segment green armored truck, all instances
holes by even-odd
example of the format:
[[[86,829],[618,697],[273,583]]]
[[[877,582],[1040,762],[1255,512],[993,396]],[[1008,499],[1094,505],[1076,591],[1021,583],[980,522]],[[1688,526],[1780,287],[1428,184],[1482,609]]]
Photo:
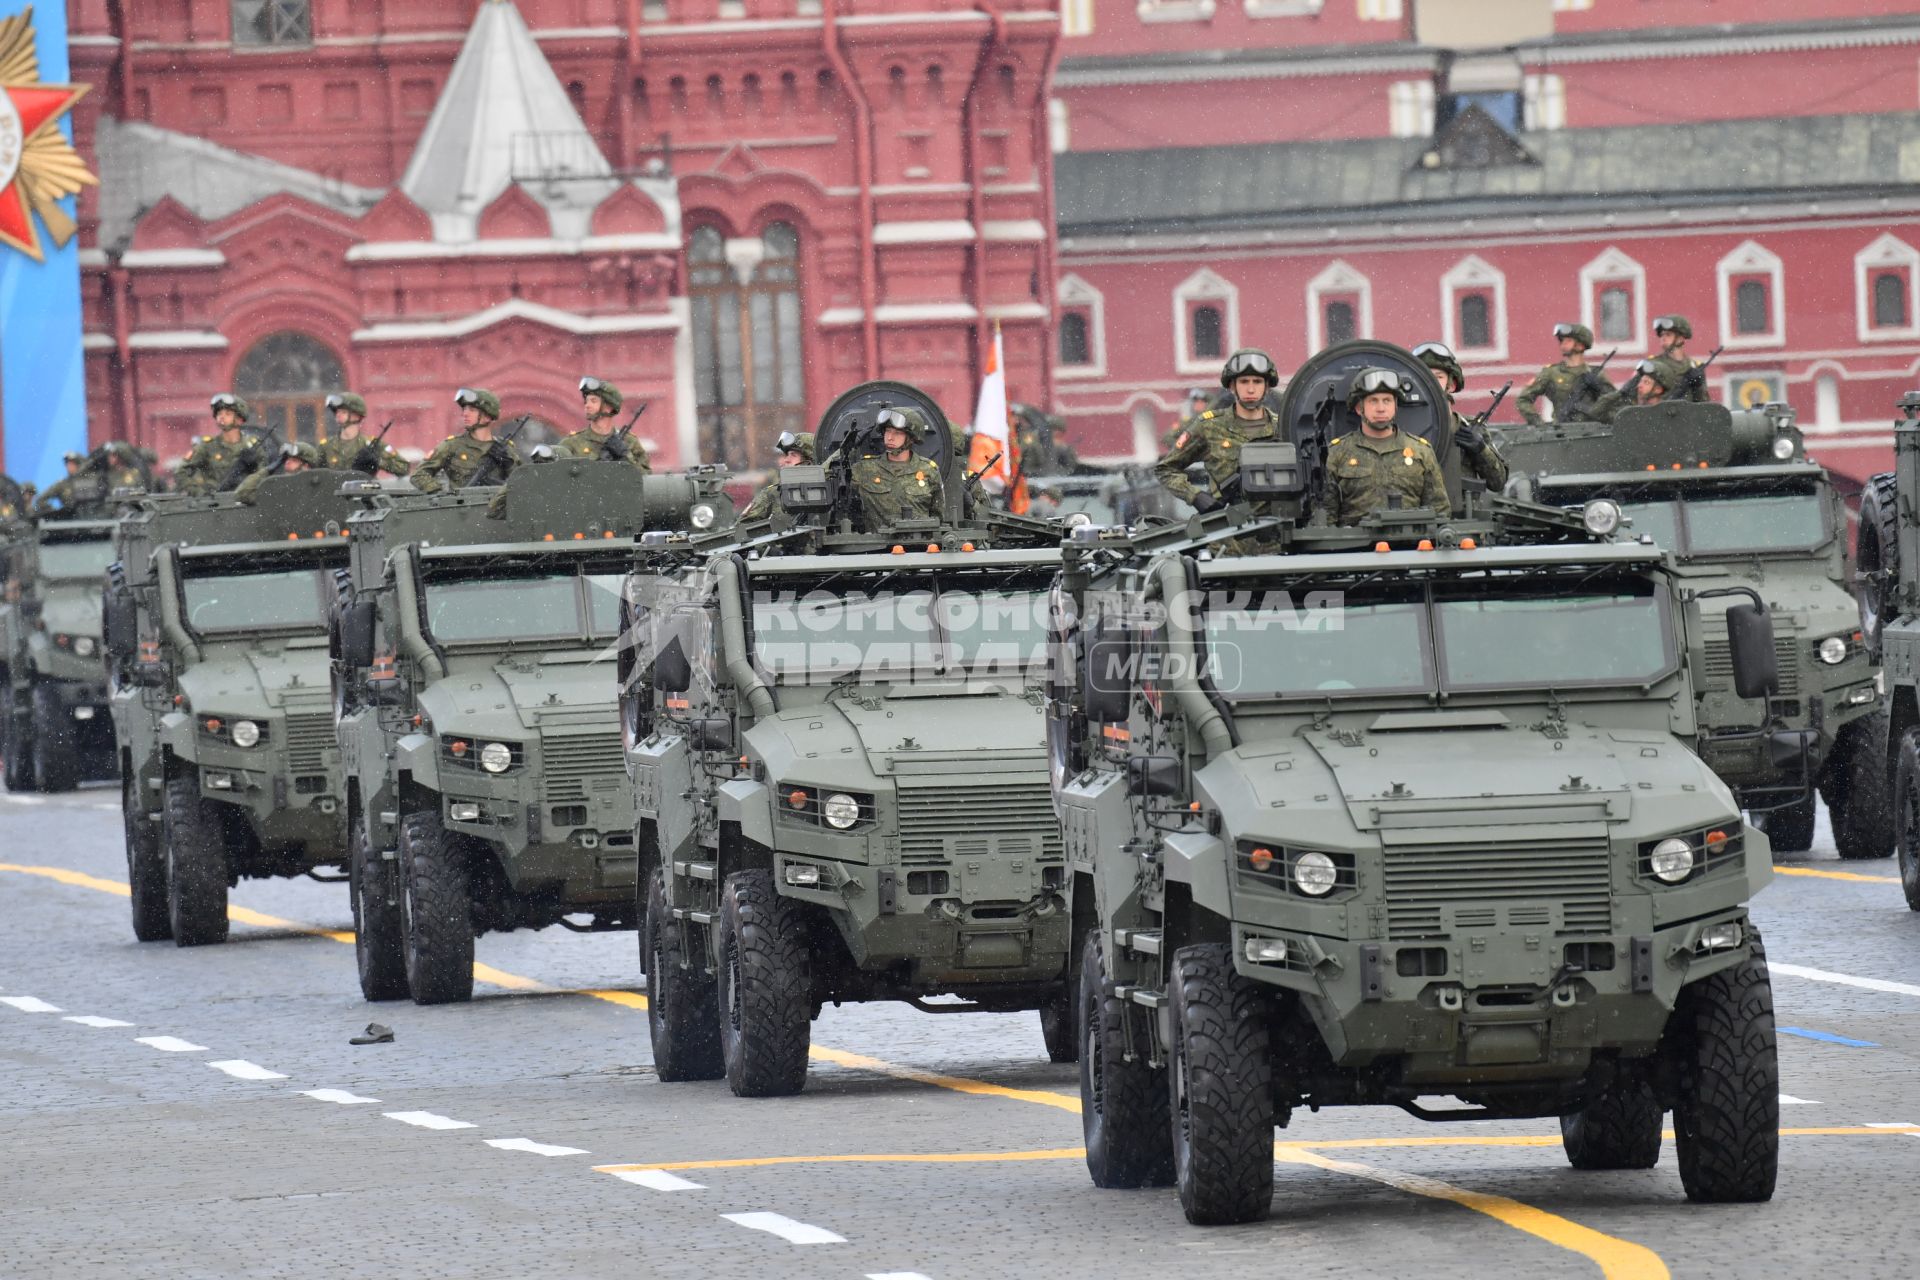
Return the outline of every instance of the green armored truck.
[[[318,469],[265,477],[251,505],[231,495],[151,495],[134,500],[118,525],[103,604],[134,932],[142,942],[172,938],[180,947],[223,942],[228,937],[227,891],[241,879],[336,874],[347,857],[341,776],[333,735],[327,640],[334,574],[348,564],[346,523],[354,504],[339,491],[359,473]]]
[[[655,1068],[665,1081],[725,1077],[738,1096],[790,1095],[805,1087],[811,1022],[825,1003],[901,999],[929,1012],[1038,1010],[1049,1055],[1064,1062],[1075,1050],[1067,983],[1070,956],[1062,847],[1048,798],[1038,664],[1045,657],[1047,594],[1059,566],[1060,525],[1001,515],[967,517],[964,476],[950,464],[950,428],[930,399],[903,383],[870,383],[848,392],[829,409],[818,435],[825,464],[781,472],[781,504],[791,526],[725,545],[687,544],[629,580],[623,699],[646,920],[642,940]],[[863,456],[877,424],[904,410],[928,425],[906,474],[940,473],[937,513],[865,522],[845,459]]]
[[[580,931],[631,928],[636,924],[632,794],[622,763],[613,659],[622,580],[633,564],[633,537],[646,528],[723,528],[734,519],[721,468],[655,476],[612,462],[568,460],[518,468],[504,488],[476,488],[434,495],[367,488],[351,522],[352,565],[334,610],[335,728],[343,761],[360,984],[368,1000],[463,1001],[471,997],[475,937],[481,933],[561,924]]]
[[[1884,740],[1879,742],[1881,767],[1893,816],[1893,842],[1904,896],[1910,909],[1920,912],[1920,516],[1914,505],[1920,498],[1920,392],[1912,392],[1900,400],[1901,419],[1894,426],[1895,471],[1873,476],[1862,494],[1856,561],[1858,567],[1861,624],[1866,640],[1879,653],[1884,669]]]
[[[1671,551],[1681,584],[1696,593],[1729,586],[1747,586],[1765,597],[1773,617],[1780,691],[1771,701],[1741,697],[1733,685],[1726,628],[1718,608],[1704,609],[1705,659],[1695,677],[1699,754],[1730,786],[1777,851],[1806,851],[1815,837],[1815,792],[1826,801],[1837,851],[1844,858],[1885,857],[1891,846],[1891,815],[1884,794],[1885,726],[1878,713],[1877,663],[1861,628],[1846,562],[1846,513],[1825,469],[1808,459],[1791,409],[1779,404],[1733,412],[1718,404],[1677,402],[1627,408],[1611,424],[1577,423],[1505,431],[1500,440],[1520,490],[1546,503],[1569,505],[1604,496],[1619,502],[1633,534]]]
[[[1353,528],[1317,528],[1296,441],[1248,446],[1241,489],[1275,514],[1256,527],[1217,521],[1138,537],[1085,529],[1068,544],[1061,588],[1069,621],[1051,677],[1050,744],[1079,937],[1082,1108],[1089,1172],[1103,1188],[1173,1184],[1194,1223],[1249,1222],[1270,1210],[1273,1131],[1302,1107],[1387,1104],[1435,1121],[1559,1116],[1567,1157],[1579,1169],[1650,1168],[1672,1109],[1683,1185],[1696,1201],[1769,1198],[1776,1177],[1778,1082],[1767,966],[1746,903],[1771,877],[1767,837],[1743,823],[1731,791],[1695,753],[1694,673],[1704,659],[1703,607],[1659,547],[1605,540],[1619,512],[1604,500],[1575,513],[1468,492],[1464,511],[1443,522],[1420,510],[1375,512]],[[1771,697],[1776,676],[1768,613],[1756,594],[1737,586],[1727,615],[1733,678],[1744,694]],[[1260,554],[1220,555],[1227,536]]]
[[[6,611],[0,630],[0,751],[5,763],[5,782],[10,790],[68,791],[83,781],[113,777],[113,732],[108,714],[99,604],[102,575],[113,558],[112,519],[53,516],[19,526],[7,546]]]

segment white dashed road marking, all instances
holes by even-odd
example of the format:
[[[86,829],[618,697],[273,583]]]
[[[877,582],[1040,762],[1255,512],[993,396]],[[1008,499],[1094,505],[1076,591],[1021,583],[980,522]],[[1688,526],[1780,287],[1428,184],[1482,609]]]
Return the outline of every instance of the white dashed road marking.
[[[63,1020],[94,1028],[124,1028],[134,1026],[131,1022],[93,1015],[68,1015]]]
[[[1817,1101],[1797,1097],[1789,1094],[1781,1093],[1778,1098],[1781,1105],[1820,1105]]]
[[[769,1212],[747,1212],[721,1215],[727,1220],[750,1229],[767,1232],[795,1245],[846,1243],[844,1238],[828,1230],[797,1221],[780,1214]]]
[[[246,1060],[226,1060],[209,1063],[208,1066],[241,1080],[261,1081],[287,1079],[285,1074],[272,1071]]]
[[[1778,962],[1769,962],[1769,970],[1775,974],[1889,993],[1920,997],[1920,985],[1916,985],[1880,979],[1860,977]]]
[[[155,1036],[135,1038],[135,1042],[165,1052],[205,1052],[207,1048],[173,1036],[159,1035]]]
[[[38,998],[29,996],[0,996],[0,1004],[4,1004],[26,1013],[56,1013],[63,1012],[60,1008]]]
[[[614,1172],[612,1176],[631,1184],[654,1190],[672,1192],[704,1189],[703,1185],[684,1179],[664,1170],[629,1170]]]
[[[563,1146],[544,1144],[523,1138],[487,1139],[486,1144],[500,1150],[519,1151],[549,1157],[580,1155],[588,1154],[586,1150]]]
[[[921,1273],[913,1272],[891,1272],[889,1273],[867,1273],[866,1280],[931,1280]]]
[[[378,1104],[378,1099],[359,1096],[344,1090],[324,1088],[313,1090],[303,1091],[303,1096],[324,1102],[346,1105]]]
[[[477,1126],[467,1122],[458,1121],[434,1113],[422,1111],[383,1113],[386,1117],[409,1125],[436,1130],[449,1130],[473,1128]]]

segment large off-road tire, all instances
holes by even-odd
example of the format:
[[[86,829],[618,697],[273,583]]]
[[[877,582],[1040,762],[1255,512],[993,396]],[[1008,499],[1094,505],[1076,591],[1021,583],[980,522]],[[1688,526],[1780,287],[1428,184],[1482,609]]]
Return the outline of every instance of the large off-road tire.
[[[377,1002],[403,999],[410,995],[406,963],[406,915],[401,899],[402,889],[399,861],[379,858],[360,815],[351,815],[349,871],[358,977],[364,999]]]
[[[1839,771],[1838,806],[1829,806],[1836,851],[1841,859],[1855,860],[1885,857],[1892,852],[1894,840],[1894,800],[1888,714],[1883,706],[1847,725],[1834,747],[1842,755],[1832,766]]]
[[[1773,853],[1795,853],[1804,852],[1811,848],[1814,838],[1816,807],[1814,796],[1809,795],[1802,800],[1790,805],[1767,810],[1754,815],[1755,825],[1766,833]]]
[[[1057,1064],[1074,1062],[1078,1057],[1080,1036],[1076,1014],[1076,991],[1070,989],[1063,983],[1061,989],[1048,997],[1038,1010],[1042,1034],[1049,1061]]]
[[[1582,1110],[1560,1118],[1564,1150],[1572,1167],[1579,1170],[1651,1169],[1657,1163],[1662,1143],[1664,1111],[1649,1084],[1638,1074],[1617,1076],[1610,1087],[1590,1100]]]
[[[81,779],[81,765],[77,729],[70,712],[60,701],[57,690],[46,684],[34,688],[32,700],[33,742],[32,748],[33,786],[41,792],[63,792],[73,790]]]
[[[229,873],[225,830],[218,804],[201,796],[197,777],[192,772],[167,779],[165,790],[164,833],[168,911],[172,938],[181,947],[225,943],[230,929],[227,908]]]
[[[1677,1157],[1683,1186],[1689,1199],[1701,1203],[1752,1203],[1771,1199],[1778,1171],[1779,1078],[1773,1005],[1765,952],[1757,931],[1749,925],[1753,950],[1739,964],[1684,987],[1676,1012],[1672,1050],[1677,1056],[1679,1090],[1674,1109]]]
[[[1257,988],[1234,971],[1228,947],[1216,943],[1183,947],[1173,955],[1168,989],[1172,1030],[1169,1073],[1175,1182],[1187,1220],[1199,1226],[1258,1221],[1270,1211],[1274,1182],[1274,1113],[1268,1027]]]
[[[167,941],[172,935],[167,882],[167,860],[160,833],[146,811],[143,790],[136,778],[122,777],[123,821],[128,864],[133,931],[139,942]]]
[[[0,755],[4,756],[4,783],[7,790],[15,794],[25,793],[33,789],[30,721],[25,713],[14,705],[14,696],[4,680],[0,678]]]
[[[1908,729],[1900,744],[1894,788],[1895,812],[1895,849],[1903,892],[1910,910],[1920,911],[1920,728]]]
[[[725,1073],[733,1093],[743,1097],[782,1096],[800,1092],[806,1081],[812,1007],[811,964],[800,907],[777,894],[770,871],[754,870],[730,874],[723,887],[718,924],[718,1008]]]
[[[1130,1012],[1109,993],[1100,934],[1094,930],[1085,941],[1078,988],[1079,1026],[1084,1042],[1079,1056],[1083,1126],[1088,1170],[1096,1187],[1121,1189],[1170,1185],[1173,1181],[1172,1139],[1166,1071],[1149,1067],[1145,1018],[1153,1015],[1143,1008]]]
[[[465,1002],[472,998],[475,939],[467,851],[461,838],[445,829],[437,809],[411,812],[403,820],[399,853],[402,881],[404,971],[412,998],[419,1005]]]
[[[1855,589],[1865,646],[1871,662],[1881,662],[1881,644],[1886,624],[1896,615],[1900,570],[1897,534],[1897,487],[1894,472],[1874,474],[1862,489],[1855,560],[1856,582]]]
[[[696,954],[688,964],[683,947],[685,923],[672,919],[666,902],[663,870],[657,868],[647,880],[646,911],[640,934],[648,951],[648,1021],[655,1070],[660,1081],[671,1082],[717,1079],[727,1072],[721,1046],[719,1009],[715,976],[707,970],[705,954]]]

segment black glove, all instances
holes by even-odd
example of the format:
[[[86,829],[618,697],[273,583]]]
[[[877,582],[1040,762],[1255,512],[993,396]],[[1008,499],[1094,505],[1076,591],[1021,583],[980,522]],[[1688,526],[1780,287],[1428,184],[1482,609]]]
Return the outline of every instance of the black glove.
[[[1220,508],[1223,504],[1209,491],[1198,491],[1192,499],[1191,504],[1197,512],[1204,514]]]
[[[1481,429],[1470,422],[1464,421],[1457,425],[1453,433],[1453,445],[1467,453],[1476,453],[1483,449],[1486,443],[1484,434]]]
[[[240,457],[244,470],[249,473],[262,469],[267,463],[261,450],[256,446],[248,446],[242,450]]]
[[[630,457],[631,447],[629,440],[623,435],[615,434],[603,443],[602,447],[604,459],[624,461]]]
[[[490,460],[503,467],[515,461],[507,443],[501,440],[493,440],[488,443],[485,456]]]
[[[376,476],[379,469],[380,451],[377,445],[370,443],[362,446],[355,456],[351,469],[371,477]]]

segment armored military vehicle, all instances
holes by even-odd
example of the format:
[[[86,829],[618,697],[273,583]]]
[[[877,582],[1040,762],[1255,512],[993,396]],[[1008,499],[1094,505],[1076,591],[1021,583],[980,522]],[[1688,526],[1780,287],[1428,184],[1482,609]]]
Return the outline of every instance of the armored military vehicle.
[[[333,737],[327,641],[334,572],[348,564],[346,523],[354,504],[339,489],[361,478],[355,472],[316,470],[266,477],[251,505],[230,494],[135,498],[118,525],[103,607],[135,937],[147,942],[171,937],[181,947],[223,942],[228,936],[227,891],[241,879],[336,874],[347,857],[341,778]]]
[[[17,529],[7,546],[7,613],[0,630],[0,756],[4,756],[6,784],[10,790],[67,791],[86,780],[112,778],[114,753],[101,648],[100,587],[103,572],[113,558],[112,520],[51,516]]]
[[[1893,817],[1894,850],[1908,907],[1920,912],[1920,517],[1914,505],[1920,498],[1920,392],[1912,392],[1900,400],[1901,419],[1894,426],[1895,471],[1872,476],[1862,495],[1856,559],[1862,632],[1884,665],[1885,695],[1881,719],[1886,728],[1880,759]]]
[[[689,544],[628,580],[629,644],[622,656],[624,723],[634,784],[646,922],[642,942],[655,1066],[665,1081],[725,1077],[739,1096],[791,1095],[805,1086],[811,1021],[826,1002],[903,1000],[929,1012],[1039,1010],[1046,1046],[1055,1060],[1069,1060],[1076,1047],[1067,988],[1069,954],[1063,856],[1047,788],[1037,661],[1044,658],[1048,590],[1059,566],[1060,525],[992,513],[970,518],[946,420],[929,398],[903,383],[870,383],[848,392],[828,410],[817,434],[826,464],[781,472],[784,514],[808,522],[729,545]],[[910,408],[933,428],[918,448],[942,467],[940,514],[864,529],[836,461],[861,453],[878,420]]]
[[[1702,607],[1660,547],[1605,539],[1620,513],[1604,499],[1576,513],[1475,493],[1449,522],[1419,510],[1376,512],[1355,528],[1317,528],[1294,441],[1247,448],[1241,489],[1276,513],[1259,531],[1204,520],[1140,537],[1085,529],[1068,544],[1061,588],[1069,618],[1049,695],[1051,760],[1077,912],[1087,903],[1079,992],[1083,1118],[1089,1170],[1100,1187],[1173,1184],[1194,1223],[1248,1222],[1270,1210],[1273,1132],[1303,1106],[1391,1104],[1428,1120],[1560,1116],[1565,1150],[1576,1169],[1650,1168],[1672,1109],[1683,1185],[1696,1201],[1768,1198],[1776,1176],[1778,1083],[1768,970],[1745,904],[1772,874],[1766,836],[1743,823],[1732,793],[1693,751]],[[1776,678],[1768,612],[1756,591],[1725,587],[1733,677],[1743,694],[1771,697]],[[1227,536],[1258,542],[1260,555],[1218,555]]]
[[[1777,851],[1806,851],[1815,837],[1815,791],[1827,802],[1836,846],[1842,858],[1885,857],[1891,846],[1891,814],[1884,797],[1884,725],[1878,716],[1877,666],[1858,620],[1846,563],[1846,513],[1824,469],[1808,459],[1791,409],[1783,405],[1733,412],[1718,404],[1672,403],[1626,408],[1611,425],[1584,423],[1504,430],[1499,442],[1521,488],[1544,502],[1565,505],[1606,495],[1620,504],[1633,532],[1673,552],[1676,574],[1695,593],[1726,586],[1748,586],[1764,595],[1774,618],[1780,696],[1766,702],[1740,696],[1733,685],[1726,628],[1718,607],[1703,610],[1704,650],[1696,684],[1699,753],[1731,787]]]
[[[574,459],[518,468],[502,491],[485,487],[431,495],[367,487],[349,525],[353,558],[334,613],[336,729],[343,760],[360,983],[366,998],[438,1003],[470,999],[476,934],[559,924],[582,931],[632,928],[636,922],[631,790],[622,763],[613,665],[621,582],[633,563],[633,536],[647,528],[722,528],[734,519],[720,468],[651,476],[621,464]]]

